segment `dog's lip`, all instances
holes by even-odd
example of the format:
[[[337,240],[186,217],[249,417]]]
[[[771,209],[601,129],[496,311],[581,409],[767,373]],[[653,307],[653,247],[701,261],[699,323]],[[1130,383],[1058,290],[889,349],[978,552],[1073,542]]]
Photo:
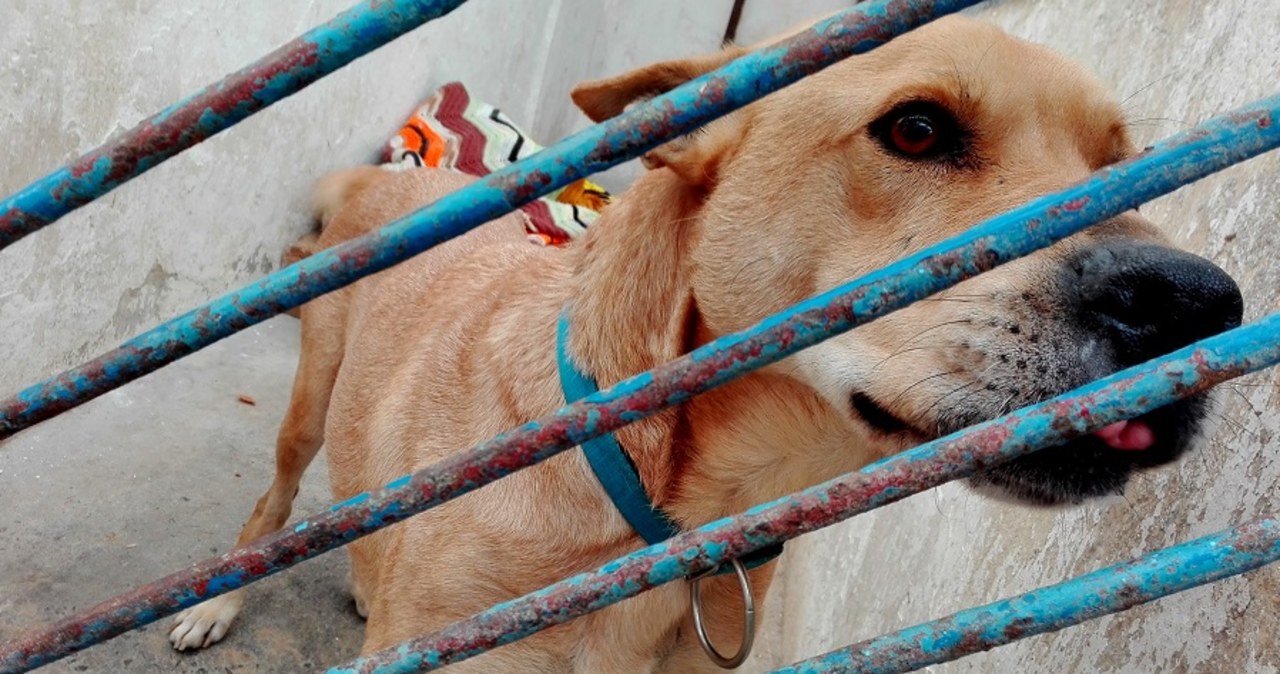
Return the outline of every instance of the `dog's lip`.
[[[850,403],[855,415],[878,432],[887,435],[907,434],[922,438],[933,438],[937,435],[926,433],[906,419],[894,413],[865,392],[856,390],[849,397]]]
[[[938,438],[940,435],[927,433],[914,423],[894,413],[863,391],[854,391],[850,397],[851,404],[857,416],[880,433],[888,435],[907,434],[926,439]],[[1102,427],[1085,436],[1096,438],[1112,449],[1123,452],[1142,452],[1151,448],[1157,441],[1157,432],[1143,417],[1133,419],[1117,421]]]

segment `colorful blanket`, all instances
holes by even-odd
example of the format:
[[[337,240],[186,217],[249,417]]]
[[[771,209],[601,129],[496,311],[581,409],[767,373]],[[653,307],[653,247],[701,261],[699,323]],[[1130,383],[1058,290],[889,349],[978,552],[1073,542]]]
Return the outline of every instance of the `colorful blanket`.
[[[388,169],[399,169],[424,166],[455,170],[479,178],[542,149],[497,108],[474,99],[460,82],[446,85],[431,95],[389,142],[383,160]],[[560,245],[581,235],[612,198],[604,189],[584,179],[571,184],[524,206],[518,211],[525,221],[530,240],[541,245]]]

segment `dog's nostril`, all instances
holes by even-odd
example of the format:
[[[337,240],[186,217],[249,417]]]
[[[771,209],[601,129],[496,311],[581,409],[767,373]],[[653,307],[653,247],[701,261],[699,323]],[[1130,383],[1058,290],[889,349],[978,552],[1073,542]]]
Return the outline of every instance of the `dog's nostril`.
[[[1171,351],[1203,338],[1241,325],[1243,302],[1238,286],[1231,277],[1207,260],[1185,252],[1152,244],[1112,243],[1085,250],[1071,266],[1080,273],[1077,279],[1081,317],[1086,326],[1103,332],[1115,347],[1121,365],[1131,365]]]

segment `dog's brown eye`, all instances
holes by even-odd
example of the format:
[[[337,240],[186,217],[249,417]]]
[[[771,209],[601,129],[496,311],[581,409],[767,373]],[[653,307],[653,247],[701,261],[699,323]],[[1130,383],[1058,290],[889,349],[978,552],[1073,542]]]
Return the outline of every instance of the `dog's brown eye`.
[[[872,124],[870,130],[880,143],[891,152],[909,159],[929,159],[959,156],[964,147],[961,126],[945,108],[931,102],[917,101],[898,106]]]
[[[890,129],[890,139],[895,149],[907,155],[921,155],[926,153],[935,146],[938,139],[938,134],[935,123],[929,116],[919,114],[898,118]]]

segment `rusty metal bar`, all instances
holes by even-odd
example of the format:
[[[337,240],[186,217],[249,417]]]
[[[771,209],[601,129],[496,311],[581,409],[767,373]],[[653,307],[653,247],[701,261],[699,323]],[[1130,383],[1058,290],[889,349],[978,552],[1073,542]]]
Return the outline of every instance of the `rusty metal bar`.
[[[373,233],[316,254],[165,323],[84,364],[32,386],[0,402],[0,439],[83,403],[251,325],[386,268],[584,176],[614,166],[852,54],[864,52],[934,18],[976,4],[980,0],[878,0],[847,10],[773,47],[757,50],[603,123],[584,130],[531,157],[511,165]]]
[[[238,71],[151,116],[121,136],[90,151],[0,202],[0,250],[105,194],[190,147],[234,125],[262,109],[297,92],[321,78],[427,22],[449,13],[466,0],[366,0]]]
[[[330,669],[328,674],[396,674],[435,670],[608,606],[666,583],[686,578],[731,560],[761,550],[1002,462],[1087,434],[1115,421],[1133,418],[1232,378],[1280,363],[1280,312],[1258,322],[1206,339],[1169,355],[1120,372],[1053,399],[952,434],[819,485],[682,534],[517,599],[499,605],[439,631],[359,659],[346,666]],[[1159,580],[1169,587],[1211,580],[1213,574],[1193,565],[1165,570]],[[1240,571],[1259,565],[1275,556],[1275,542],[1259,545],[1241,538]],[[1154,582],[1138,592],[1154,592],[1162,587]],[[1113,598],[1118,608],[1124,601],[1123,595]]]
[[[965,610],[943,618],[855,644],[770,672],[776,674],[896,674],[959,658],[1031,636],[1058,630],[1228,577],[1234,576],[1280,560],[1280,519],[1260,518],[1227,530],[1008,599]]]
[[[1272,122],[1280,112],[1280,96],[1238,109],[1159,143],[1146,153],[1103,169],[1073,187],[1035,200],[924,251],[781,312],[743,332],[722,337],[678,359],[627,380],[440,463],[303,520],[293,530],[274,534],[115,598],[0,647],[0,672],[25,671],[281,570],[480,487],[499,478],[680,402],[1012,259],[1022,256],[1196,179],[1280,145],[1280,127]]]

